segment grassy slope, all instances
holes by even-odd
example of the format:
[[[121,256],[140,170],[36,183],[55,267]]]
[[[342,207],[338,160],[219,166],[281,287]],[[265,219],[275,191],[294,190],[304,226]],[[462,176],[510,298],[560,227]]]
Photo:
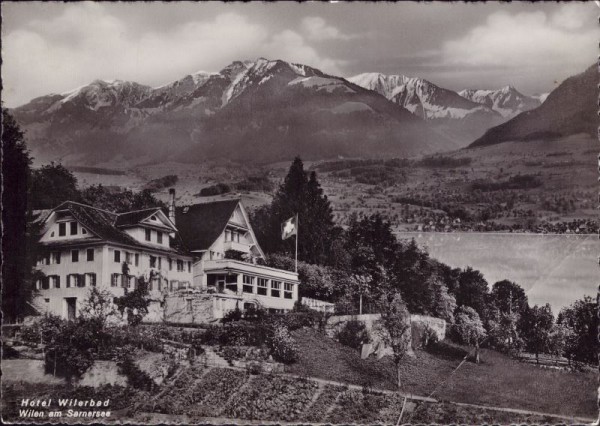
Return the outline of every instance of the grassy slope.
[[[456,345],[448,345],[445,350],[432,353],[417,350],[415,358],[406,358],[402,366],[403,391],[421,395],[428,395],[435,389],[433,397],[450,401],[538,411],[571,416],[595,417],[597,413],[596,398],[596,374],[592,372],[575,373],[542,369],[532,365],[521,363],[494,351],[482,349],[482,363],[478,365],[467,361],[453,376],[449,376],[462,360],[466,350]],[[311,330],[304,329],[293,332],[301,348],[300,361],[286,368],[287,372],[385,389],[395,390],[395,367],[389,356],[379,360],[373,359],[361,360],[359,353]],[[446,382],[437,387],[443,381],[448,378]]]

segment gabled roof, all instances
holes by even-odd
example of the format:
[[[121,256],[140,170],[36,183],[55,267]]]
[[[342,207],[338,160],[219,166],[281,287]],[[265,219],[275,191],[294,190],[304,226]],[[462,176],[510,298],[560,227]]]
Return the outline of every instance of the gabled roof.
[[[239,199],[224,200],[175,208],[175,222],[183,242],[188,249],[195,251],[208,250],[215,241],[222,233],[240,201]]]
[[[183,254],[185,253],[178,243],[173,247],[169,248],[165,247],[158,247],[144,244],[118,228],[116,224],[120,215],[112,212],[71,201],[66,201],[54,209],[53,212],[64,210],[68,210],[76,220],[90,232],[95,235],[100,239],[116,243],[132,246],[176,252]]]
[[[152,208],[140,210],[119,214],[115,222],[115,226],[124,226],[135,225],[150,217],[157,212],[162,209],[157,207],[156,208]]]

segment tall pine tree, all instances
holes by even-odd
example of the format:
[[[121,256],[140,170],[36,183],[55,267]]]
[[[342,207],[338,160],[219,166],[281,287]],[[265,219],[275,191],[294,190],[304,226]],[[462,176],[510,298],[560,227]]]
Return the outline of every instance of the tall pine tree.
[[[32,275],[32,254],[28,249],[28,235],[35,234],[28,226],[28,209],[27,200],[30,166],[32,161],[26,146],[23,133],[14,119],[7,110],[2,109],[2,221],[2,303],[3,323],[10,323],[15,321],[23,316],[34,291]]]
[[[252,217],[253,225],[261,246],[265,251],[283,253],[293,256],[295,249],[295,236],[283,241],[281,237],[281,223],[297,214],[299,219],[298,232],[298,259],[309,263],[324,264],[330,263],[331,246],[335,238],[340,234],[340,230],[334,226],[332,209],[329,202],[320,185],[314,172],[308,178],[301,159],[297,156],[292,163],[283,183],[277,192],[270,206],[257,210]]]

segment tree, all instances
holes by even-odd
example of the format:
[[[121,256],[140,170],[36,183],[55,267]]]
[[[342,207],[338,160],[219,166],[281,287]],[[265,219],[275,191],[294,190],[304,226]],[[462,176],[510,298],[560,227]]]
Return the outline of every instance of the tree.
[[[524,346],[524,342],[517,329],[517,325],[520,317],[517,313],[503,312],[499,312],[495,319],[490,320],[488,324],[490,337],[493,345],[499,351],[512,355],[516,355],[521,352]]]
[[[92,287],[88,292],[88,296],[82,305],[80,312],[81,316],[88,318],[96,319],[102,326],[104,329],[111,318],[117,316],[113,302],[113,294],[105,290],[100,290],[96,287]]]
[[[401,389],[401,374],[400,365],[409,348],[410,342],[410,315],[399,293],[391,295],[383,295],[380,299],[380,309],[381,315],[380,322],[385,331],[382,335],[384,343],[392,348],[394,361],[397,371],[397,381],[398,389]]]
[[[468,267],[468,268],[460,273],[458,287],[456,295],[456,301],[457,305],[471,307],[477,312],[480,319],[485,320],[487,317],[487,306],[488,284],[481,272]]]
[[[494,284],[490,293],[490,301],[498,308],[499,312],[507,314],[508,313],[514,312],[522,315],[528,307],[528,299],[523,289],[517,284],[508,280],[504,280],[494,283]]]
[[[77,187],[77,180],[71,172],[60,164],[52,163],[37,169],[32,172],[30,198],[33,209],[51,209],[66,201],[80,201],[80,196]]]
[[[145,190],[138,192],[134,192],[128,189],[124,190],[110,188],[100,185],[95,185],[86,188],[81,191],[81,199],[83,203],[107,210],[119,213],[155,207],[166,208],[166,204],[156,198],[150,190]]]
[[[527,350],[533,352],[536,356],[536,362],[539,363],[539,353],[548,353],[550,348],[550,333],[553,327],[554,319],[550,305],[547,304],[543,306],[536,305],[528,310],[525,316],[524,326],[526,331],[525,338]]]
[[[457,306],[455,297],[449,293],[445,284],[437,277],[433,276],[429,283],[433,287],[435,294],[435,298],[432,315],[445,320],[451,324],[454,320],[454,312]]]
[[[151,271],[148,281],[146,279],[143,275],[138,277],[136,286],[133,291],[128,292],[123,296],[115,298],[115,303],[121,315],[127,314],[127,320],[129,325],[135,326],[140,324],[144,316],[148,314],[148,307],[151,301],[149,298],[148,284],[154,277],[157,272],[155,271]]]
[[[2,115],[2,202],[2,322],[14,322],[24,315],[26,308],[33,297],[35,290],[35,247],[33,246],[39,227],[35,225],[31,212],[28,208],[28,184],[30,173],[31,158],[27,149],[23,133],[14,119],[8,111],[3,108]]]
[[[569,346],[570,342],[572,342],[574,334],[572,329],[562,324],[554,324],[549,334],[549,339],[548,352],[553,355],[559,357],[565,355]]]
[[[456,334],[462,342],[475,348],[475,362],[480,363],[480,343],[486,336],[486,332],[482,322],[477,312],[472,307],[466,306],[461,306],[456,310],[454,329]]]
[[[565,349],[567,358],[577,361],[597,365],[599,349],[598,340],[598,302],[589,296],[586,296],[582,299],[578,300],[568,307],[562,309],[557,318],[557,323],[565,326],[572,330],[572,334]]]
[[[338,237],[342,230],[334,225],[332,211],[329,201],[320,186],[314,171],[308,179],[301,159],[296,156],[282,184],[279,188],[270,206],[259,209],[252,215],[251,220],[257,237],[264,250],[270,253],[277,253],[293,254],[295,250],[295,243],[294,238],[298,238],[298,259],[306,262],[316,264],[331,264],[331,243]],[[281,223],[297,214],[299,218],[298,235],[285,241],[281,240]]]

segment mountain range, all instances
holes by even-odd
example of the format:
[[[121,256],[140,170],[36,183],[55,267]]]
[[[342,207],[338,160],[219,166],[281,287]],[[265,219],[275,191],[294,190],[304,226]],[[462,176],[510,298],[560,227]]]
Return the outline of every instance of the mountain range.
[[[551,92],[539,107],[522,113],[502,124],[490,129],[481,137],[472,143],[469,147],[477,147],[491,145],[509,141],[526,141],[538,139],[554,139],[577,134],[587,134],[593,137],[598,133],[598,70],[597,65],[592,65],[585,72],[571,77],[562,82],[556,89]]]
[[[540,100],[523,95],[511,87],[494,91],[484,90],[457,92],[442,88],[424,79],[368,73],[348,78],[330,75],[310,66],[260,58],[252,61],[235,61],[217,73],[197,72],[165,85],[154,88],[133,82],[96,80],[87,85],[65,93],[42,96],[11,111],[26,133],[29,147],[39,161],[60,160],[67,164],[90,165],[122,161],[131,164],[168,160],[190,162],[218,158],[265,163],[289,159],[297,154],[307,159],[341,157],[372,157],[409,156],[453,150],[467,145],[491,127],[523,111],[539,105]]]

